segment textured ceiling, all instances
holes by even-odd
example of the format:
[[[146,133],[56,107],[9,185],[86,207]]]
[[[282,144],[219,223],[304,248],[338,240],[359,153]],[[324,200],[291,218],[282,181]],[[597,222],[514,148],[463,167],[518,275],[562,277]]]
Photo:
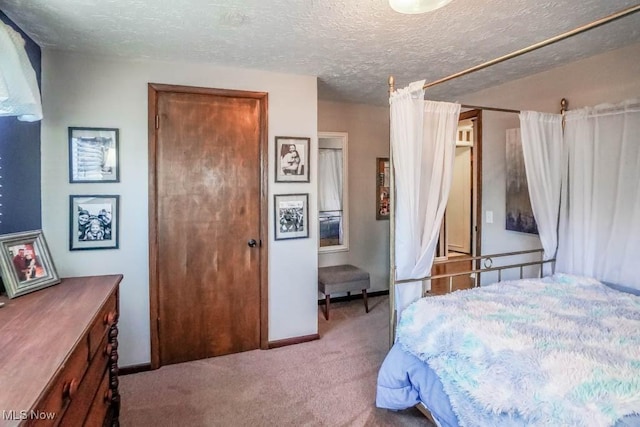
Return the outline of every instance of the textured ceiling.
[[[196,62],[318,76],[319,97],[323,99],[384,105],[386,100],[387,77],[394,74],[398,87],[419,79],[435,80],[556,35],[636,4],[638,0],[455,0],[440,10],[420,15],[400,15],[391,10],[385,0],[0,0],[0,8],[44,48],[121,57]],[[430,99],[448,99],[558,66],[582,58],[640,41],[640,12],[601,27],[466,77],[434,87],[428,91]]]

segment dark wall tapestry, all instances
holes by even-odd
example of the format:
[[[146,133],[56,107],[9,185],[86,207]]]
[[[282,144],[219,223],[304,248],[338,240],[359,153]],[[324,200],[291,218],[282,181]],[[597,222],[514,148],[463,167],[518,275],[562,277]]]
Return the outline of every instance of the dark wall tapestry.
[[[40,122],[23,122],[14,117],[0,117],[0,214],[0,234],[41,229],[41,160],[40,156],[41,128]],[[36,73],[38,84],[41,88],[41,51],[39,46],[25,33],[12,22],[5,14],[0,11],[0,20],[20,33],[26,42],[26,52]]]

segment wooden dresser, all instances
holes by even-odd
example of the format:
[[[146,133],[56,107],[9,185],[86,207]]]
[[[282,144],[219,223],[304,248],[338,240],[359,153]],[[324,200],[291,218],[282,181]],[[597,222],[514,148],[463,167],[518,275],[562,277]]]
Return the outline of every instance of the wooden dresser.
[[[117,426],[120,404],[118,389],[118,329],[119,285],[122,275],[64,278],[61,283],[14,299],[0,298],[6,305],[0,308],[0,426],[30,425],[43,426]]]

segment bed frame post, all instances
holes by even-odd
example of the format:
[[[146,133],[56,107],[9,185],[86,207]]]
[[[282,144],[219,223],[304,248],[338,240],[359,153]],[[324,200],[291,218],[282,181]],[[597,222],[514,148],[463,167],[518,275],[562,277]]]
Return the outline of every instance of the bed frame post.
[[[396,276],[395,259],[395,185],[393,161],[393,151],[391,145],[391,126],[389,129],[389,170],[390,178],[389,201],[390,241],[390,252],[389,275],[389,348],[391,348],[395,340],[396,313],[395,308],[395,280]],[[393,76],[389,76],[388,81],[389,97],[395,90],[395,80]]]
[[[568,101],[566,98],[562,98],[560,104],[561,108],[560,109],[560,113],[562,116],[562,127],[563,133],[565,128],[566,113],[568,110]]]

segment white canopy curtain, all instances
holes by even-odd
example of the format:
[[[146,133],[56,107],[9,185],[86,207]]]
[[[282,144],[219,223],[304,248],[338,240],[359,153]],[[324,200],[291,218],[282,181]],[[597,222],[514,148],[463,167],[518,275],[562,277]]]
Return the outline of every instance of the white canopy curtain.
[[[640,275],[637,267],[640,250],[640,100],[630,100],[618,105],[604,105],[572,111],[566,113],[565,141],[568,158],[568,170],[563,177],[562,203],[560,214],[560,227],[556,271],[592,276],[604,281],[640,289]]]
[[[418,81],[391,94],[390,101],[391,145],[395,178],[395,246],[396,280],[420,278],[430,275],[439,232],[450,190],[455,154],[456,135],[460,108],[460,104],[424,101],[424,81]],[[400,313],[408,305],[422,296],[422,281],[397,285],[395,291],[396,310]]]
[[[562,174],[564,168],[563,157],[563,141],[562,116],[558,114],[552,114],[529,111],[522,111],[520,115],[521,135],[525,166],[532,209],[538,228],[540,238],[544,251],[544,260],[552,259],[555,255],[557,247],[558,215],[559,214]]]
[[[30,62],[25,49],[25,42],[20,34],[4,23],[0,22],[0,116],[17,116],[18,120],[25,121],[37,121],[42,119],[42,111],[40,94],[35,72]]]
[[[343,179],[342,154],[342,150],[332,149],[321,149],[319,151],[318,169],[319,193],[319,211],[338,211],[342,210],[342,185]]]

